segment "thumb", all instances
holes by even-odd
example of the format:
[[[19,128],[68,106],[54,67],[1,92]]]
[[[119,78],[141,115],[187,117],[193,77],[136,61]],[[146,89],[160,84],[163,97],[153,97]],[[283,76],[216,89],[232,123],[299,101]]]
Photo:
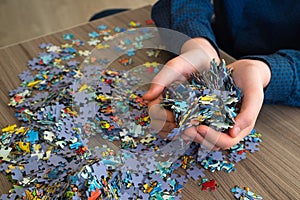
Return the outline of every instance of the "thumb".
[[[242,131],[253,126],[254,126],[255,120],[255,116],[254,119],[251,117],[249,117],[249,113],[247,112],[242,112],[238,114],[238,115],[235,119],[236,123],[229,131],[230,136],[234,138],[238,136]]]
[[[162,93],[165,87],[166,86],[160,85],[162,84],[152,83],[149,90],[144,94],[143,99],[150,101],[151,101],[159,97]]]
[[[240,112],[235,119],[236,123],[233,128],[229,129],[229,133],[231,137],[236,137],[238,136],[240,132],[247,131],[244,129],[250,129],[248,130],[250,134],[250,132],[254,126],[260,110],[263,102],[263,96],[264,98],[263,90],[261,86],[258,86],[252,85],[252,88],[243,91],[244,95],[243,98]]]
[[[150,101],[159,97],[162,93],[165,87],[167,87],[172,83],[178,81],[182,82],[186,80],[186,76],[185,78],[182,68],[182,66],[183,66],[179,57],[177,57],[168,62],[161,70],[153,79],[150,88],[143,97],[145,100],[149,100]]]

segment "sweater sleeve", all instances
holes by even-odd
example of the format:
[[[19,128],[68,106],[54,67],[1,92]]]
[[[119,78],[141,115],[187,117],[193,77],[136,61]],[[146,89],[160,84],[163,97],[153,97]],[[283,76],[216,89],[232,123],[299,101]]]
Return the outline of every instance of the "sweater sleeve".
[[[152,13],[152,17],[158,27],[168,28],[182,33],[192,38],[197,37],[203,37],[207,39],[219,53],[218,48],[214,34],[211,25],[211,20],[214,12],[213,7],[211,0],[160,0],[153,6]]]
[[[261,55],[247,56],[243,58],[255,59],[260,60],[268,64],[271,70],[271,80],[265,91],[265,102],[275,104],[281,104],[300,107],[300,51],[296,50],[280,50],[274,54],[268,55]]]

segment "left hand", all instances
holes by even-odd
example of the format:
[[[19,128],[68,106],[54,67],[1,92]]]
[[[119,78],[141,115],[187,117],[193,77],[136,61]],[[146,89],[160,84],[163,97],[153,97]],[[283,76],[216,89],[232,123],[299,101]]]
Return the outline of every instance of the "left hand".
[[[236,123],[230,130],[229,128],[229,134],[216,131],[208,126],[202,125],[195,127],[190,128],[185,131],[184,136],[187,139],[192,139],[196,142],[203,144],[207,148],[212,150],[223,149],[227,149],[233,146],[250,133],[254,126],[259,113],[262,106],[264,97],[264,93],[263,89],[267,86],[270,80],[271,74],[270,70],[267,64],[261,61],[244,59],[243,60],[239,60],[227,66],[227,68],[232,68],[232,74],[235,84],[242,90],[243,96],[241,108],[239,113],[235,119]]]
[[[172,129],[178,126],[175,121],[173,113],[169,110],[165,109],[160,105],[164,88],[169,86],[172,82],[181,82],[186,81],[189,75],[194,72],[200,72],[205,70],[209,68],[211,60],[214,58],[218,63],[219,61],[218,54],[214,48],[208,40],[204,38],[193,38],[186,42],[182,47],[180,55],[168,61],[162,69],[154,78],[152,81],[151,87],[143,97],[148,103],[149,114],[151,118],[150,126],[154,129],[158,131],[158,133],[162,138],[166,138]]]

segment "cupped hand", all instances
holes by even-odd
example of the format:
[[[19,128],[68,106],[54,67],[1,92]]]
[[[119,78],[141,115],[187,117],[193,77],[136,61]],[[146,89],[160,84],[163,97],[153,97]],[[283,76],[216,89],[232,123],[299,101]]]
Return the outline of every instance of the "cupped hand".
[[[156,75],[152,81],[150,88],[147,92],[143,97],[144,99],[149,101],[148,106],[149,110],[149,114],[151,118],[151,122],[150,126],[155,129],[159,131],[159,135],[164,138],[177,126],[175,122],[173,113],[170,111],[163,108],[160,104],[164,88],[175,82],[181,82],[185,81],[192,72],[199,72],[209,68],[210,62],[214,57],[219,63],[218,54],[212,46],[206,39],[202,38],[195,38],[188,41],[183,45],[182,49],[181,54],[168,62],[164,66],[160,72]]]
[[[197,127],[193,127],[186,131],[185,132],[186,137],[192,138],[196,142],[201,143],[209,149],[215,150],[218,149],[227,149],[233,146],[250,133],[254,126],[259,113],[262,106],[264,97],[264,93],[263,89],[266,87],[270,80],[271,74],[270,70],[267,64],[261,61],[244,59],[243,60],[239,60],[227,66],[228,68],[232,69],[232,74],[235,84],[242,90],[243,96],[241,108],[239,113],[235,119],[236,122],[234,126],[229,130],[229,134],[225,133],[219,132],[210,127],[203,125]]]

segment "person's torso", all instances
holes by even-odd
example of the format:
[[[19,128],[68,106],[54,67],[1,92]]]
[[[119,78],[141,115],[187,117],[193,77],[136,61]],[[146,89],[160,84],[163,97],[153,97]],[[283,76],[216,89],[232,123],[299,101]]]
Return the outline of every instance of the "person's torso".
[[[275,52],[280,49],[300,49],[300,0],[294,0],[283,1],[277,0],[242,0],[236,1],[228,0],[214,1],[215,11],[215,22],[214,27],[217,40],[219,47],[237,58],[245,55],[262,54],[270,54]]]

